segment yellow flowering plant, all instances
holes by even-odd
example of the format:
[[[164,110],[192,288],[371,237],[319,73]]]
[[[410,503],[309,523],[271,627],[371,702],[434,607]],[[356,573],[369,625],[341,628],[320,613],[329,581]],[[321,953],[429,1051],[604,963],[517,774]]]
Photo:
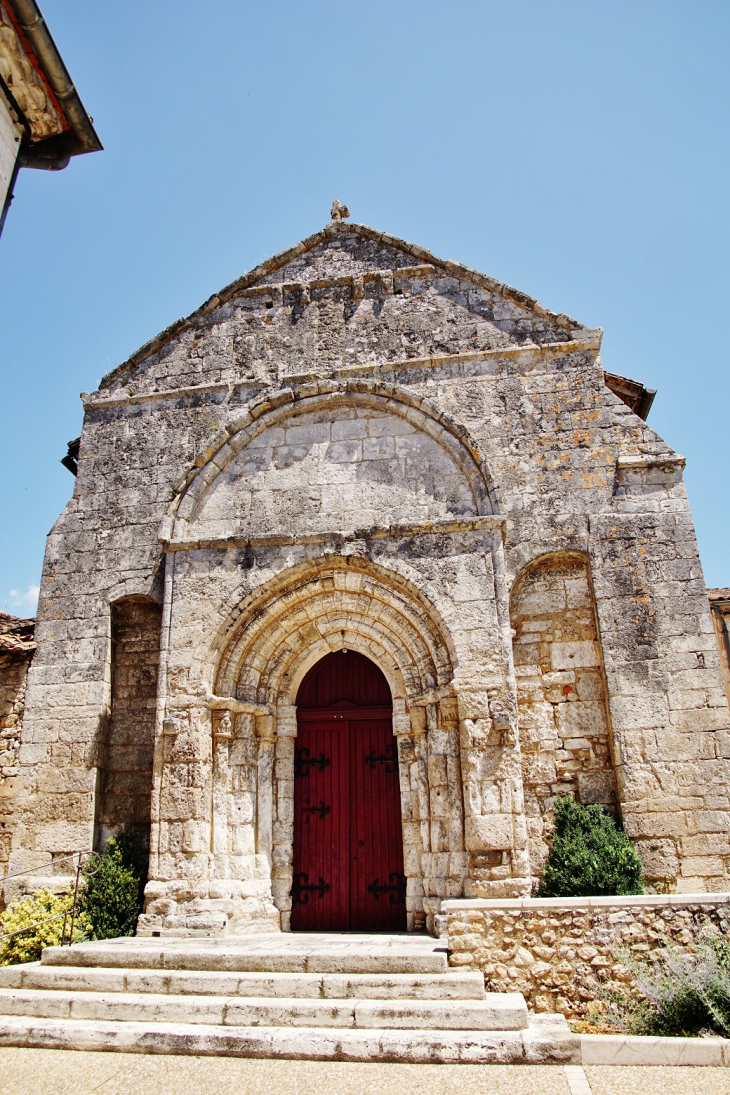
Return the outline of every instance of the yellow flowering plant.
[[[64,914],[68,913],[66,924],[66,941],[69,936],[73,895],[69,893],[57,894],[47,888],[41,888],[30,896],[12,902],[0,917],[0,934],[10,936],[0,941],[0,965],[6,965],[39,961],[43,947],[54,946],[60,944],[64,923]],[[73,942],[78,942],[87,936],[90,928],[88,917],[77,909],[73,934]],[[16,932],[21,934],[9,935]]]

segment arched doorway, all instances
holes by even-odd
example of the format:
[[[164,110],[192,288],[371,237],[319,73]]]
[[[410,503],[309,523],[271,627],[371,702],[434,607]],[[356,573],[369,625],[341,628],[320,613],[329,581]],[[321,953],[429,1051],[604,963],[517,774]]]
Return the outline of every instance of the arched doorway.
[[[298,690],[294,793],[294,867],[291,930],[326,931],[397,931],[406,929],[406,880],[403,871],[403,850],[397,746],[392,727],[392,702],[389,686],[381,670],[363,654],[342,650],[323,657],[306,675]]]

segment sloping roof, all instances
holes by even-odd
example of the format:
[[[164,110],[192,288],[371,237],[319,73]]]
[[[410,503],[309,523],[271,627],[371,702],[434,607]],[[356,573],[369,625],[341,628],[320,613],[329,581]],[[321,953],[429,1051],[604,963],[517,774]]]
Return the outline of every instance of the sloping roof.
[[[21,152],[24,157],[34,156],[36,161],[25,165],[39,166],[40,162],[101,150],[102,146],[35,0],[0,0],[0,88],[25,132]]]
[[[715,588],[708,588],[707,593],[708,593],[708,597],[711,603],[729,601],[730,603],[730,587],[717,587]]]
[[[252,287],[305,253],[312,250],[338,235],[353,234],[402,252],[411,258],[442,270],[445,274],[465,280],[501,296],[535,315],[556,325],[564,333],[564,341],[587,336],[591,329],[565,314],[555,314],[543,306],[534,298],[500,281],[453,260],[439,258],[424,248],[362,224],[332,221],[322,229],[293,246],[270,258],[217,292],[189,316],[180,318],[142,346],[126,360],[104,377],[100,387],[105,388],[131,367],[138,365],[188,328],[195,326],[201,319],[243,291]]]
[[[0,611],[0,654],[31,655],[36,648],[34,637],[35,618],[18,618]]]
[[[656,390],[646,388],[642,383],[604,370],[604,380],[609,389],[615,393],[629,408],[641,418],[646,421],[656,394]]]

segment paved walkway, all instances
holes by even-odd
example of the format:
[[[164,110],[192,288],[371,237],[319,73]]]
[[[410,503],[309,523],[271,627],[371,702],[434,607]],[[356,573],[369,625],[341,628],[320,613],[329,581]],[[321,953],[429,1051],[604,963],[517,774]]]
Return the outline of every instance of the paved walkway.
[[[151,1055],[140,1055],[9,1048],[0,1050],[0,1094],[5,1095],[159,1095],[363,1095],[551,1095],[728,1095],[730,1091],[730,1069],[689,1067],[592,1067],[585,1070],[548,1066],[510,1066],[362,1064]]]

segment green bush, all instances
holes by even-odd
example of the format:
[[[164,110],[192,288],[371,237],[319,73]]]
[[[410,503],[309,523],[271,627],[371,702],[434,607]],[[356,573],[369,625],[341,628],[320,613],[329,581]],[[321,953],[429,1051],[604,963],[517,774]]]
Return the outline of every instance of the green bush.
[[[81,906],[88,921],[93,939],[104,939],[135,934],[137,919],[142,910],[144,889],[147,873],[147,855],[142,837],[136,830],[125,828],[109,841],[99,864],[90,864],[85,873],[85,881],[81,901]]]
[[[583,806],[574,802],[571,796],[556,798],[554,809],[555,827],[550,850],[539,892],[541,897],[588,896],[611,896],[643,893],[641,862],[630,841],[608,812],[598,805]]]
[[[0,918],[0,934],[4,934],[29,929],[4,941],[0,946],[0,965],[6,965],[38,961],[44,947],[60,944],[64,921],[60,914],[70,912],[74,899],[71,893],[56,894],[47,888],[41,888],[32,895],[11,903]],[[75,919],[73,941],[77,942],[86,937],[91,927],[83,913],[79,912]],[[53,917],[60,917],[37,927],[30,926]],[[70,915],[66,927],[66,940],[68,940],[70,929]]]

